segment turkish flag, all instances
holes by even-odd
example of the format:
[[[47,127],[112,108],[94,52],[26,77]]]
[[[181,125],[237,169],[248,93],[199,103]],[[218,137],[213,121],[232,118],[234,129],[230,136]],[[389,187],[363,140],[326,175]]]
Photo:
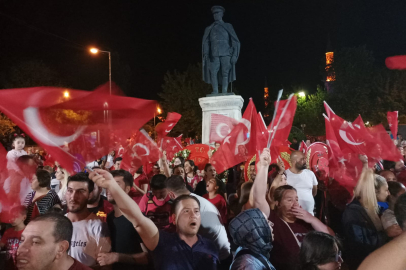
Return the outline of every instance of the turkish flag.
[[[182,137],[182,135],[181,135],[177,137],[164,137],[159,139],[160,141],[160,149],[161,147],[162,151],[166,151],[167,160],[171,161],[173,158],[175,153],[176,153],[182,150],[183,148],[181,141]]]
[[[308,147],[307,147],[306,143],[302,140],[299,146],[299,151],[302,151],[304,154],[306,152]]]
[[[223,140],[239,122],[235,119],[224,115],[218,114],[211,114],[210,136],[210,143],[223,141]]]
[[[167,135],[170,132],[180,119],[181,117],[181,115],[175,112],[169,112],[164,122],[162,122],[157,125],[155,129],[159,137],[163,137]]]
[[[406,69],[406,55],[401,55],[397,56],[387,57],[385,61],[387,68],[391,69],[395,69],[402,70]]]
[[[91,92],[52,87],[41,87],[0,90],[0,110],[4,113],[41,146],[68,171],[73,172],[75,167],[84,167],[84,162],[90,162],[107,154],[116,147],[117,142],[125,141],[135,131],[153,117],[156,106],[155,101],[112,95],[108,95],[108,85],[106,84]]]
[[[245,111],[241,120],[224,139],[221,146],[212,156],[211,164],[215,167],[217,172],[220,173],[246,160],[248,156],[256,155],[256,130],[251,125],[255,126],[258,119],[256,109],[251,98]]]
[[[297,97],[293,94],[286,100],[281,100],[276,114],[275,119],[268,127],[268,130],[271,134],[272,145],[274,142],[278,145],[285,145],[291,130],[297,106]]]
[[[132,139],[130,143],[124,151],[121,167],[126,170],[132,170],[136,171],[139,167],[144,166],[150,163],[153,163],[159,160],[161,153],[157,145],[150,137],[147,132],[143,129],[139,130],[141,131],[136,132]]]
[[[391,112],[387,112],[387,118],[388,124],[393,136],[393,139],[395,139],[397,138],[398,126],[398,111],[395,111]]]

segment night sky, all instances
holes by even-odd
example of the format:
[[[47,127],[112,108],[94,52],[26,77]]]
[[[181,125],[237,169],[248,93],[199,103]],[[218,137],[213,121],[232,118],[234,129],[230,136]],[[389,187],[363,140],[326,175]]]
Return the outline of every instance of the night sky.
[[[222,5],[226,10],[223,20],[232,24],[241,42],[241,50],[237,65],[237,81],[233,84],[246,101],[252,96],[259,109],[263,108],[262,94],[266,79],[272,96],[276,96],[276,89],[300,84],[306,92],[313,93],[322,79],[320,68],[323,61],[329,35],[334,49],[364,45],[373,51],[378,64],[383,66],[385,57],[396,54],[406,54],[406,0],[360,0],[342,1],[321,0],[213,1],[145,1],[137,0],[119,1],[90,0],[72,1],[0,1],[0,73],[6,74],[10,67],[22,61],[31,60],[41,60],[57,72],[68,86],[80,89],[92,89],[108,81],[108,64],[107,55],[92,56],[88,52],[88,47],[94,45],[113,53],[113,82],[119,71],[127,69],[130,76],[129,87],[125,88],[126,95],[157,100],[165,72],[175,70],[184,71],[187,66],[201,61],[201,43],[204,29],[214,21],[210,11],[212,5]]]

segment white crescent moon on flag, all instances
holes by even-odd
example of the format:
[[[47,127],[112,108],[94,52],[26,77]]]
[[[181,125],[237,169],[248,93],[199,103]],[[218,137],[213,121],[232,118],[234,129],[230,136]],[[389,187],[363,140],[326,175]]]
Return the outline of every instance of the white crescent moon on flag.
[[[342,139],[347,143],[353,145],[359,145],[363,144],[363,142],[359,142],[359,143],[353,141],[348,138],[347,133],[347,132],[343,130],[339,130],[339,134]]]
[[[85,130],[86,126],[81,126],[73,135],[67,136],[59,136],[52,133],[46,128],[40,118],[38,108],[34,107],[29,107],[24,109],[23,113],[24,119],[29,130],[33,135],[37,139],[43,143],[50,146],[63,146],[73,141]]]
[[[169,133],[171,130],[172,129],[168,130],[165,130],[165,132]],[[170,127],[174,125],[172,122],[170,125],[167,126]]]
[[[145,145],[141,143],[137,143],[135,144],[134,144],[133,148],[133,152],[138,156],[136,153],[134,148],[137,146],[142,148],[147,152],[144,154],[139,156],[148,156],[150,154],[150,150]]]
[[[216,130],[216,134],[221,138],[225,138],[231,131],[230,127],[226,124],[225,123],[221,123],[217,125]],[[223,136],[221,133],[221,128],[224,126],[228,128],[227,133],[227,134]]]
[[[246,119],[242,118],[244,119],[241,119],[241,122],[247,127],[248,131],[248,133],[250,133],[251,123],[251,122]],[[246,137],[248,138],[243,142],[238,144],[239,145],[243,145],[247,144],[250,140],[250,137]]]

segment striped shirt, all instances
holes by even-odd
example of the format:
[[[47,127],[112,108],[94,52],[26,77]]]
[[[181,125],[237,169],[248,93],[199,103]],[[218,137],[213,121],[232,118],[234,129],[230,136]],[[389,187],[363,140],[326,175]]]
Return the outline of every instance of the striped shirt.
[[[53,191],[52,188],[42,199],[38,200],[34,203],[32,202],[36,192],[34,191],[28,194],[25,200],[24,204],[27,208],[27,218],[25,222],[27,225],[31,218],[34,208],[34,204],[36,204],[39,212],[40,214],[44,214],[45,213],[56,204],[60,204],[61,206],[61,202],[57,194],[54,189]]]

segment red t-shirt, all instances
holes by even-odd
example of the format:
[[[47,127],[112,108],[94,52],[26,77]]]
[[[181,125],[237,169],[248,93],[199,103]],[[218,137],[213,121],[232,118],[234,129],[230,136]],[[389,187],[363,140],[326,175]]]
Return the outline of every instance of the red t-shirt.
[[[269,220],[274,224],[273,227],[274,240],[273,241],[273,248],[270,253],[270,260],[276,269],[295,269],[297,263],[298,263],[297,259],[299,255],[300,248],[296,240],[296,237],[301,246],[301,244],[304,238],[307,233],[313,230],[312,226],[302,220],[298,219],[293,223],[288,223],[283,221],[277,214],[276,210],[270,212]],[[291,233],[293,232],[295,236]]]
[[[159,201],[154,195],[152,198],[152,193],[149,192],[143,196],[139,204],[138,204],[140,208],[144,215],[152,220],[159,229],[171,230],[172,219],[171,216],[171,205],[167,202],[171,199],[168,195],[163,201]]]
[[[93,270],[90,267],[86,266],[74,259],[74,263],[73,264],[68,270]]]
[[[218,210],[221,215],[221,217],[223,225],[227,224],[227,204],[223,196],[222,196],[218,194],[212,199],[209,198],[209,194],[207,193],[208,194],[204,194],[203,197],[212,203]]]
[[[135,179],[134,180],[134,184],[137,185],[140,189],[144,189],[142,187],[142,185],[147,184],[148,186],[147,190],[149,190],[149,181],[146,175],[145,174],[141,174]],[[134,188],[134,190],[132,191],[130,196],[135,200],[137,204],[138,204],[143,196],[143,194],[138,191],[138,190]]]
[[[1,243],[5,244],[5,248],[7,252],[6,263],[6,269],[16,269],[15,259],[19,245],[22,233],[25,230],[17,231],[16,231],[12,228],[8,228],[5,232],[0,242]]]

